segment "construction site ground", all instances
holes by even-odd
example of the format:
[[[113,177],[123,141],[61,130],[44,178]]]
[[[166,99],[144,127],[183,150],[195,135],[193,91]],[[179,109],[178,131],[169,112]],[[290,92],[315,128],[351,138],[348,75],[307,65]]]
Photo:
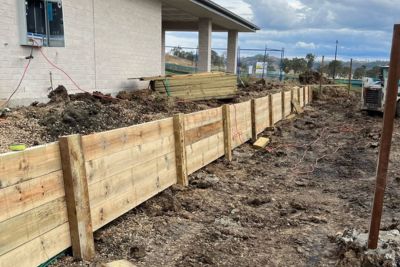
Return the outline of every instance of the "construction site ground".
[[[51,265],[55,266],[94,266],[98,263],[127,259],[138,266],[334,266],[360,266],[357,251],[346,251],[336,243],[336,234],[354,228],[362,232],[367,231],[375,182],[374,177],[382,123],[382,115],[370,116],[359,111],[359,95],[352,93],[350,98],[344,90],[337,88],[325,88],[324,94],[314,99],[312,105],[307,107],[304,113],[291,120],[285,120],[260,135],[271,138],[271,144],[264,150],[255,149],[248,143],[234,150],[232,163],[222,158],[190,176],[190,185],[186,188],[174,186],[136,208],[95,233],[96,258],[93,263],[77,262],[69,255],[62,257]],[[126,96],[133,100],[120,103],[102,103],[98,100],[61,101],[38,107],[28,107],[12,111],[0,124],[3,152],[7,148],[5,144],[12,138],[17,142],[35,141],[39,143],[56,140],[56,135],[79,132],[83,133],[115,127],[117,120],[120,127],[168,116],[177,111],[189,112],[222,104],[218,102],[190,103],[172,103],[168,100],[156,101],[147,97],[135,95]],[[400,140],[399,121],[396,121],[382,229],[399,229],[400,195]],[[98,126],[89,125],[82,131],[79,115],[69,116],[77,122],[70,125],[67,110],[74,111],[80,105],[93,107],[94,116],[84,108],[87,118],[95,119],[100,114]],[[254,96],[267,94],[270,90],[263,90],[261,85],[242,92],[238,102]],[[24,135],[12,137],[3,134],[22,122]],[[115,118],[106,112],[115,112]],[[276,85],[269,85],[269,89],[274,89]],[[125,120],[114,119],[123,116]]]

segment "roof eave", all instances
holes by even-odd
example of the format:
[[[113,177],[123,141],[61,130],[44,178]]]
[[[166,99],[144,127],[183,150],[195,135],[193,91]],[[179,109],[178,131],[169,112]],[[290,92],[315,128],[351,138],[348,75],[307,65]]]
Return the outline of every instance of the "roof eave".
[[[190,1],[207,9],[213,12],[218,12],[219,14],[217,15],[221,15],[239,24],[253,32],[260,30],[260,29],[261,28],[254,24],[239,16],[225,8],[211,1],[207,0],[190,0]]]

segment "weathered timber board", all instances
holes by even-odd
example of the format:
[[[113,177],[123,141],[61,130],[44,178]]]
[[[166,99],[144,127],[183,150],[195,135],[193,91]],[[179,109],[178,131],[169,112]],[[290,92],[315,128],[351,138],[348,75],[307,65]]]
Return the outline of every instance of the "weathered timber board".
[[[225,154],[224,149],[224,135],[222,131],[220,133],[204,139],[188,146],[186,148],[187,161],[187,165],[188,173],[191,174],[212,162],[221,157]]]
[[[292,110],[291,99],[292,92],[290,91],[285,91],[284,94],[284,116],[285,118],[290,115]]]
[[[26,181],[0,190],[0,222],[4,221],[10,218],[35,208],[59,198],[65,196],[64,186],[62,172],[61,170],[44,176]]]
[[[52,143],[47,145],[31,148],[21,152],[13,152],[1,155],[0,156],[0,189],[10,186],[45,175],[61,170],[61,165],[59,145],[58,143]]]
[[[251,108],[251,101],[247,101],[242,103],[236,104],[230,106],[231,123],[232,135],[232,147],[235,148],[246,142],[251,139],[252,135],[252,131]]]
[[[278,122],[283,119],[282,108],[282,95],[281,93],[271,94],[272,102],[272,120],[273,118],[272,124],[274,124]]]
[[[174,135],[173,134],[173,121],[171,117],[166,119],[160,120],[124,128],[114,130],[85,136],[82,137],[83,149],[86,161],[97,159],[119,151],[124,150],[160,139]]]
[[[256,116],[255,114],[256,124],[256,130],[257,134],[263,132],[266,128],[271,126],[269,112],[269,96],[268,96],[256,99],[255,100],[255,110]]]

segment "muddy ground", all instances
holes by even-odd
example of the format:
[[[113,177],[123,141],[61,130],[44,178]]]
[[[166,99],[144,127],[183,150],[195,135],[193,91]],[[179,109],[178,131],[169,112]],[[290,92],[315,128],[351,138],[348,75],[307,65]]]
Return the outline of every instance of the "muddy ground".
[[[272,144],[265,150],[257,150],[247,143],[234,151],[234,161],[220,159],[190,176],[190,186],[186,188],[175,186],[143,204],[95,233],[97,255],[94,263],[74,262],[70,256],[62,258],[52,266],[93,266],[97,263],[121,259],[127,259],[139,266],[360,266],[356,252],[342,251],[335,240],[337,233],[354,228],[363,233],[368,230],[370,209],[374,187],[374,176],[380,137],[382,116],[368,116],[358,110],[358,95],[349,97],[338,89],[331,89],[306,109],[305,113],[292,120],[279,123],[277,127],[261,134],[271,138]],[[400,195],[399,187],[400,179],[400,123],[396,121],[395,131],[382,229],[390,230],[399,229]]]

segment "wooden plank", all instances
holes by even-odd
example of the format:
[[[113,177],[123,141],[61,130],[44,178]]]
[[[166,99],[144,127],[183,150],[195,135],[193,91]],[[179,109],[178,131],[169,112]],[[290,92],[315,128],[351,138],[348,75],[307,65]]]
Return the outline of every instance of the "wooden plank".
[[[286,118],[285,117],[285,103],[284,90],[282,90],[281,95],[281,105],[282,119]]]
[[[154,140],[151,142],[140,144],[118,152],[93,160],[86,162],[86,168],[87,176],[89,180],[89,184],[91,184],[124,171],[132,167],[156,158],[174,151],[175,149],[175,140],[174,135]]]
[[[89,185],[89,196],[91,209],[105,204],[105,202],[109,201],[113,198],[125,192],[130,191],[134,192],[140,184],[142,180],[149,179],[153,176],[154,180],[155,190],[160,190],[160,184],[173,184],[177,182],[176,173],[175,153],[173,152],[140,164],[115,175],[102,180],[93,184]],[[163,173],[166,172],[176,174],[165,177],[171,180],[165,181],[160,181],[159,173]]]
[[[255,102],[256,108],[255,106],[256,118],[256,130],[257,134],[261,133],[262,132],[268,127],[270,127],[269,116],[269,96],[268,96],[260,98],[256,99],[255,98]]]
[[[163,156],[156,161],[152,160],[141,167],[145,170],[141,173],[137,173],[134,169],[131,176],[124,177],[130,181],[126,185],[126,190],[116,193],[114,197],[107,199],[93,207],[92,214],[92,219],[94,230],[96,230],[110,222],[166,189],[176,183],[176,168],[167,169],[166,164],[174,163],[173,158],[175,155],[171,154],[167,160]],[[118,191],[118,185],[116,184],[115,190]],[[112,179],[107,180],[114,183]],[[92,188],[95,185],[91,185]]]
[[[282,108],[282,95],[281,93],[277,93],[272,95],[271,94],[272,100],[272,106],[273,120],[273,124],[274,124],[283,119]]]
[[[290,91],[285,91],[283,95],[284,109],[284,113],[283,113],[285,118],[291,114],[292,110],[291,100],[292,98],[292,92]]]
[[[304,101],[305,105],[308,105],[309,103],[309,94],[308,87],[306,86],[303,87],[304,93]]]
[[[165,86],[169,86],[172,90],[172,88],[183,87],[185,88],[189,86],[200,85],[206,86],[207,85],[210,87],[216,87],[217,84],[221,86],[227,85],[233,86],[233,87],[237,86],[237,77],[235,76],[224,76],[222,77],[217,77],[219,78],[212,77],[208,77],[193,79],[178,79],[180,80],[174,79],[169,79],[161,81],[156,81],[155,84],[155,88],[158,89],[164,89],[165,91]]]
[[[213,77],[226,76],[230,75],[222,72],[203,72],[205,73],[200,73],[181,75],[168,75],[160,76],[144,77],[140,78],[140,80],[145,81],[150,81],[163,80],[167,78],[172,79],[194,79],[204,77]]]
[[[225,104],[222,108],[223,120],[224,143],[224,153],[227,160],[232,161],[233,157],[232,156],[232,136],[231,121],[230,110],[230,106]]]
[[[269,121],[271,126],[274,126],[274,119],[273,121],[274,116],[273,103],[272,95],[267,96],[269,97]]]
[[[88,183],[86,173],[84,155],[83,157],[82,139],[80,135],[71,135],[73,136],[61,137],[59,141],[60,144],[64,181],[65,190],[68,214],[68,218],[70,229],[73,256],[78,259],[89,260],[93,259],[95,253],[93,233],[88,190]]]
[[[249,101],[229,106],[231,110],[230,112],[231,114],[232,144],[233,148],[235,148],[251,139],[252,135],[251,126],[252,128],[251,121],[251,102]]]
[[[198,128],[194,128],[186,131],[185,134],[185,139],[186,145],[189,145],[197,142],[201,140],[202,139],[209,137],[223,131],[223,123],[222,121],[218,121],[213,123],[212,123],[202,126]]]
[[[217,122],[222,120],[222,108],[220,107],[218,108],[214,108],[196,112],[188,114],[185,114],[184,119],[185,130],[187,131],[196,128],[213,123]]]
[[[68,221],[65,198],[63,197],[56,200],[16,216],[0,223],[0,256],[26,243],[67,222]]]
[[[49,260],[64,250],[71,246],[68,223],[65,223],[60,226],[20,246],[6,254],[0,256],[0,267],[21,266],[38,266],[43,263]]]
[[[185,131],[184,114],[180,113],[180,114],[175,115],[173,119],[174,123],[175,148],[176,161],[177,177],[177,182],[179,185],[188,186],[189,184],[188,180],[187,165],[186,149],[185,136]]]
[[[59,198],[65,196],[62,172],[62,170],[37,178],[12,186],[0,190],[0,222],[35,208]]]
[[[252,141],[254,142],[256,141],[258,137],[257,128],[257,120],[256,115],[257,117],[256,108],[256,104],[255,99],[252,99],[251,102],[251,120],[252,128]]]
[[[213,92],[204,90],[202,91],[192,91],[174,92],[170,92],[170,96],[173,97],[188,99],[194,99],[210,97],[217,98],[229,97],[236,96],[238,92],[237,90],[233,90],[225,91],[220,90]]]
[[[304,112],[303,108],[301,108],[298,102],[293,100],[292,103],[293,106],[296,113],[299,114],[303,113]]]
[[[224,136],[223,132],[213,136],[202,140],[196,143],[186,147],[186,152],[188,156],[187,167],[189,175],[191,174],[212,162],[220,157],[224,155]]]
[[[269,138],[261,137],[253,144],[253,147],[261,149],[267,148],[265,147],[270,143],[270,139]]]
[[[83,149],[86,161],[96,159],[136,146],[151,142],[154,140],[173,135],[173,122],[171,118],[155,121],[133,126],[95,134],[84,136],[82,137]]]
[[[21,152],[13,152],[0,155],[0,189],[26,181],[61,170],[60,152],[58,143],[53,143],[46,145],[28,149]]]

